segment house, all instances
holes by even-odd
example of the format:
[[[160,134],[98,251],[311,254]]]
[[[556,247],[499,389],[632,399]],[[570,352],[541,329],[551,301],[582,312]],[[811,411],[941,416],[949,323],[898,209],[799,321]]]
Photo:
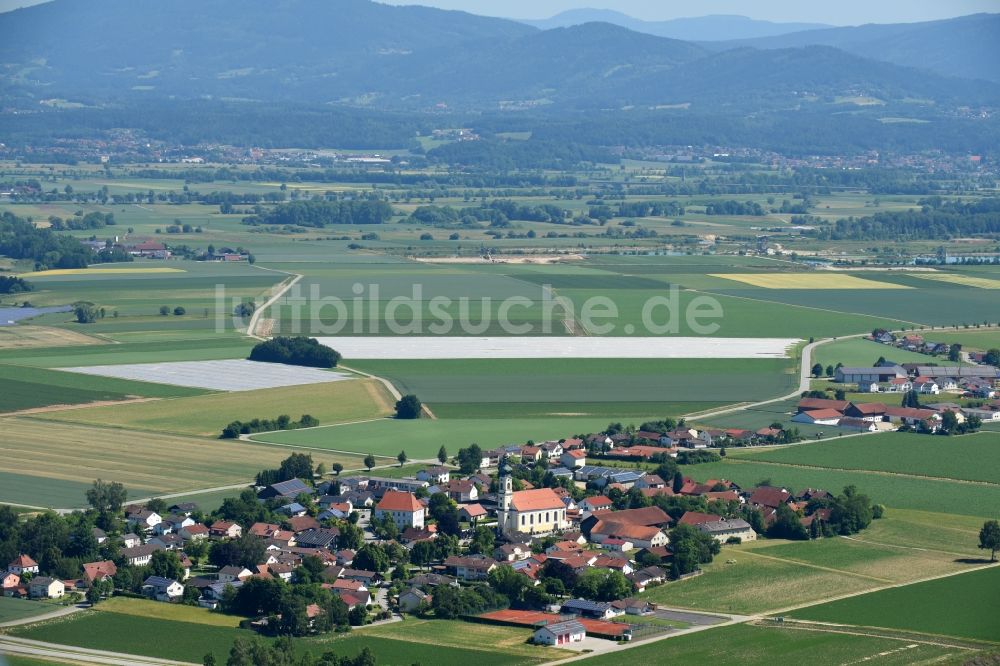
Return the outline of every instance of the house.
[[[572,469],[582,467],[586,465],[586,451],[582,449],[573,449],[575,450],[564,451],[559,458],[561,465],[569,469]]]
[[[469,556],[449,556],[444,562],[445,567],[459,580],[466,581],[471,581],[486,580],[489,572],[497,566],[497,562],[491,558],[480,555],[471,555]]]
[[[891,423],[900,424],[905,424],[911,426],[919,426],[920,424],[932,419],[936,421],[940,421],[941,417],[935,410],[929,409],[898,407],[888,407],[886,411],[886,416]]]
[[[529,545],[522,543],[511,543],[502,545],[494,550],[494,555],[497,560],[511,562],[517,561],[529,558],[532,554],[532,550]]]
[[[400,594],[398,598],[398,605],[400,612],[409,613],[413,612],[423,603],[430,604],[432,597],[418,588],[412,587]]]
[[[767,486],[761,486],[755,489],[748,500],[751,506],[760,507],[765,507],[775,509],[782,504],[787,504],[793,499],[791,494],[786,489]]]
[[[312,549],[329,548],[334,547],[341,532],[336,528],[317,528],[298,533],[295,537],[295,543],[298,548]]]
[[[737,538],[742,542],[755,541],[757,538],[757,534],[747,522],[741,519],[727,519],[723,518],[718,520],[703,522],[696,525],[697,529],[711,536],[721,543],[726,543],[729,539]]]
[[[242,534],[242,526],[230,521],[218,520],[213,523],[209,529],[210,536],[214,538],[230,538],[234,539],[239,538]]]
[[[308,512],[307,508],[303,505],[297,502],[291,502],[278,508],[277,511],[290,517],[299,517],[306,516]]]
[[[136,509],[127,515],[126,519],[129,525],[144,531],[150,530],[157,525],[162,522],[162,518],[157,512],[146,509]]]
[[[250,534],[262,538],[269,538],[276,532],[280,530],[280,525],[260,522],[252,524],[249,530]]]
[[[793,422],[817,425],[836,425],[844,415],[834,409],[820,409],[818,410],[806,411],[800,412],[791,418]]]
[[[426,481],[419,480],[414,478],[396,478],[370,477],[368,480],[368,487],[367,489],[377,494],[381,491],[386,491],[391,490],[411,493],[416,491],[421,488],[428,488],[430,484]]]
[[[480,504],[474,503],[472,504],[466,504],[460,507],[458,511],[460,520],[471,523],[475,523],[488,516],[487,510]]]
[[[600,511],[608,511],[613,509],[613,502],[608,497],[601,495],[586,498],[580,502],[579,507],[582,511],[593,513]]]
[[[184,595],[184,587],[176,580],[158,576],[149,576],[144,582],[142,586],[142,591],[145,596],[158,601],[167,602],[173,602],[178,600]]]
[[[449,496],[449,498],[459,503],[473,502],[479,499],[479,491],[477,486],[470,480],[452,480],[447,483],[439,486],[441,491]]]
[[[35,574],[39,573],[39,565],[29,556],[25,554],[21,554],[8,564],[7,571],[19,575],[26,573]]]
[[[589,536],[593,527],[600,521],[647,526],[665,527],[671,523],[671,517],[658,507],[652,506],[641,508],[610,512],[602,512],[589,516],[581,521],[580,527],[583,534]]]
[[[4,573],[0,573],[0,595],[5,596],[13,596],[13,592],[21,586],[21,578],[19,574],[17,574],[9,571]]]
[[[590,537],[592,541],[602,544],[609,540],[618,540],[629,542],[636,548],[646,548],[666,546],[669,540],[666,535],[659,527],[615,522],[610,519],[615,513],[601,514],[608,518],[600,520],[591,528]]]
[[[220,582],[231,582],[244,580],[252,576],[253,572],[244,567],[230,565],[221,568],[217,575]]]
[[[527,445],[522,447],[521,446],[520,454],[521,460],[525,462],[537,462],[541,460],[543,455],[542,449],[540,447],[532,445]]]
[[[535,631],[532,638],[532,642],[541,645],[546,645],[553,646],[564,645],[583,641],[586,637],[586,631],[583,625],[579,622],[571,619],[570,621],[558,622],[542,626]]]
[[[156,544],[145,544],[134,547],[122,549],[120,553],[128,565],[133,566],[145,566],[149,564],[153,553],[159,550],[164,550],[163,547]]]
[[[93,536],[98,545],[101,545],[107,541],[107,535],[105,531],[98,527],[94,527],[90,530]]]
[[[422,528],[424,526],[425,508],[412,493],[393,490],[388,490],[376,506],[374,512],[374,518],[381,521],[386,517],[390,517],[400,530],[410,527]]]
[[[883,367],[849,367],[843,366],[835,370],[835,381],[839,383],[853,383],[857,384],[886,382],[896,378],[902,378],[907,377],[906,371],[901,366]]]
[[[447,467],[441,466],[433,466],[417,472],[416,477],[419,480],[434,484],[448,483],[450,479],[450,474],[451,470]]]
[[[183,527],[177,532],[181,537],[187,541],[199,541],[207,539],[209,537],[210,531],[207,526],[200,524],[195,524]]]
[[[279,497],[289,499],[294,499],[301,494],[312,494],[312,488],[306,484],[300,479],[297,478],[269,485],[258,493],[259,499],[267,499]]]
[[[304,515],[302,516],[295,516],[290,518],[286,521],[291,531],[296,535],[307,530],[318,529],[321,527],[320,522],[311,516]]]
[[[60,580],[45,576],[39,576],[32,579],[29,584],[29,596],[34,599],[41,598],[47,598],[51,599],[60,598],[65,595],[65,584]]]
[[[888,382],[886,390],[888,392],[900,392],[904,393],[913,390],[913,382],[908,378],[893,378]]]
[[[167,550],[181,550],[185,541],[177,534],[167,533],[150,538],[146,543],[160,546]]]
[[[139,536],[133,533],[128,533],[122,536],[123,548],[133,548],[142,544],[142,540]]]

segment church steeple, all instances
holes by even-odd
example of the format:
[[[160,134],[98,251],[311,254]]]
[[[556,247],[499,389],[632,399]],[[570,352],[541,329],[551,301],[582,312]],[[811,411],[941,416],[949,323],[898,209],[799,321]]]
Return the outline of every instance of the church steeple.
[[[502,535],[508,532],[510,528],[510,514],[512,502],[513,490],[513,486],[512,469],[507,462],[506,454],[500,461],[500,469],[498,479],[499,508],[498,515],[498,532]]]

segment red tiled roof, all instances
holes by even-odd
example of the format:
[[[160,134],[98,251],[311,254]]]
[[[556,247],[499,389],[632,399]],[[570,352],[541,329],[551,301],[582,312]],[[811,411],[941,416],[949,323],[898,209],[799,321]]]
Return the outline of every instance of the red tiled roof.
[[[560,498],[549,488],[541,488],[537,489],[514,492],[512,498],[512,506],[517,512],[557,509],[563,509],[565,506]]]

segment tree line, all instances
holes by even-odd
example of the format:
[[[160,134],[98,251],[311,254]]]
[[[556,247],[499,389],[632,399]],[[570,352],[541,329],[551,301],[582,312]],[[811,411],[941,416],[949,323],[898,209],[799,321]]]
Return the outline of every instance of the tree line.
[[[292,421],[288,415],[281,415],[274,419],[263,419],[255,418],[246,422],[237,420],[230,423],[221,431],[220,439],[238,439],[240,435],[274,431],[316,427],[320,424],[319,420],[307,414],[303,414],[298,421]]]
[[[255,215],[244,218],[243,223],[250,225],[291,225],[321,228],[327,225],[366,225],[383,224],[393,216],[394,212],[390,204],[381,200],[365,201],[341,201],[310,200],[306,201],[294,201],[279,205]]]
[[[248,358],[253,361],[277,363],[322,368],[332,368],[337,366],[342,357],[338,352],[321,344],[315,339],[303,336],[290,337],[279,336],[272,339],[259,343],[253,347]]]

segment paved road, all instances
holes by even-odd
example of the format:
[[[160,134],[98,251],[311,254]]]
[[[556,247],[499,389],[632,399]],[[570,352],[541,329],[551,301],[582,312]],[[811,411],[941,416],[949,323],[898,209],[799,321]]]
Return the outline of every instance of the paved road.
[[[694,612],[695,611],[658,608],[653,614],[657,617],[662,619],[678,621],[700,626],[710,626],[719,624],[729,620],[745,620],[746,616],[727,614],[710,614]]]
[[[302,279],[302,275],[260,267],[256,267],[261,270],[265,270],[282,273],[291,277],[275,286],[271,296],[265,303],[256,308],[248,324],[247,331],[247,335],[260,340],[265,339],[255,335],[255,331],[261,317],[262,313],[282,297],[291,287]]]
[[[60,607],[55,610],[48,613],[22,618],[0,623],[0,628],[12,627],[20,625],[29,624],[60,617],[71,614],[89,607],[86,605],[74,605],[72,606]],[[33,603],[42,603],[40,602],[30,602]]]

